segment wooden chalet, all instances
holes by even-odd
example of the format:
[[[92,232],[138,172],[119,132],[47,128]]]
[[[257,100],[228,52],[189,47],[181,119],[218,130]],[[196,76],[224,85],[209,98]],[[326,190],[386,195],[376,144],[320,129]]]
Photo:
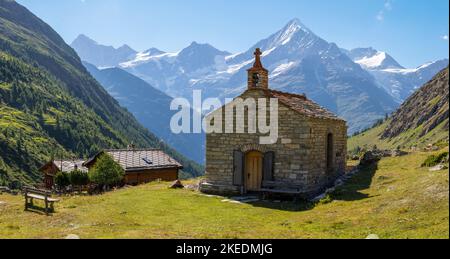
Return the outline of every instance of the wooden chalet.
[[[83,166],[87,167],[90,170],[95,164],[98,158],[103,154],[108,154],[125,170],[125,184],[132,185],[137,185],[151,182],[156,180],[169,181],[174,181],[178,179],[179,174],[179,170],[183,168],[181,164],[161,150],[151,149],[128,149],[124,150],[106,150],[101,152],[84,163]]]
[[[86,173],[88,172],[88,168],[87,168],[83,166],[84,160],[52,160],[44,165],[38,170],[43,174],[44,178],[43,182],[46,189],[52,189],[54,185],[54,179],[56,175],[58,172],[62,172],[69,173],[75,170],[79,170]]]

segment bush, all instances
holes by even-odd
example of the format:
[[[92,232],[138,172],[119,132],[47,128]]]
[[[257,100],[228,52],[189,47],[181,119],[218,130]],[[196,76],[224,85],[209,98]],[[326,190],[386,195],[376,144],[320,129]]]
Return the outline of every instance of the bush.
[[[111,186],[118,185],[123,180],[125,173],[122,167],[117,163],[107,154],[102,154],[97,160],[94,166],[89,173],[89,178],[92,183],[109,187]]]
[[[70,185],[70,178],[68,174],[64,172],[58,172],[55,177],[55,184],[61,189],[66,187]]]
[[[81,186],[85,186],[89,184],[89,178],[88,174],[83,172],[79,170],[75,170],[70,173],[70,184],[71,182],[72,186],[76,186],[80,188]]]
[[[421,166],[424,167],[432,167],[437,165],[444,161],[449,154],[448,152],[445,152],[438,155],[432,155],[427,158]]]

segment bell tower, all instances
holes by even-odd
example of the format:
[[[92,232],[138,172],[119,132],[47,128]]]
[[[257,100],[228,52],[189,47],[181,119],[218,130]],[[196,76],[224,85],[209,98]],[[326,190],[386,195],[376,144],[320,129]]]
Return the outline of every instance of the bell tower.
[[[248,69],[248,89],[254,89],[256,88],[267,89],[269,88],[268,83],[269,81],[268,70],[264,68],[261,62],[261,57],[262,53],[260,49],[258,47],[254,53],[255,57],[255,63],[254,63],[252,68]]]

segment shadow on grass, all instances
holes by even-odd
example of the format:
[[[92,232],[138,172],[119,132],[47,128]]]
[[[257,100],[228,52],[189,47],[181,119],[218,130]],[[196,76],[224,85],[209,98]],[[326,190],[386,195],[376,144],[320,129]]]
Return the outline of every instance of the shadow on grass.
[[[270,209],[275,210],[285,211],[296,212],[307,211],[313,209],[315,206],[315,204],[311,202],[304,200],[294,202],[291,200],[286,199],[284,200],[278,200],[281,202],[275,202],[272,200],[267,200],[250,203],[249,204],[255,207]]]
[[[361,193],[361,191],[370,188],[375,174],[378,168],[378,162],[370,165],[366,166],[357,174],[350,180],[344,185],[338,188],[332,195],[333,200],[350,201],[355,201],[370,198],[372,197],[367,194]]]
[[[369,165],[364,168],[350,180],[341,187],[337,188],[335,192],[331,194],[331,200],[350,201],[354,201],[366,199],[373,197],[366,194],[360,192],[369,188],[370,188],[374,177],[378,168],[378,163],[373,163],[375,164]],[[284,197],[276,197],[276,199],[260,201],[251,203],[247,203],[255,207],[259,207],[276,210],[297,212],[306,211],[313,209],[319,204],[315,203],[305,200],[300,200],[296,202],[292,202],[292,198]]]
[[[28,205],[28,208],[24,210],[26,211],[24,212],[29,212],[41,215],[46,215],[45,206],[43,207],[35,205]],[[52,216],[52,215],[55,211],[50,208],[49,207],[48,216]]]

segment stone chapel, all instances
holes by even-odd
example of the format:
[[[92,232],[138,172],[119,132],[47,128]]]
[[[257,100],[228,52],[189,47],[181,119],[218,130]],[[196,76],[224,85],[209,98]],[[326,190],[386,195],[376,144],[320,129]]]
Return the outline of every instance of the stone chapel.
[[[304,95],[286,93],[270,89],[269,82],[269,71],[262,66],[261,59],[261,50],[256,48],[254,65],[248,71],[248,86],[245,92],[235,99],[260,98],[278,99],[278,138],[274,144],[260,144],[261,133],[235,133],[217,132],[207,133],[206,140],[206,166],[205,179],[200,188],[203,193],[228,195],[260,192],[267,185],[291,188],[295,185],[306,197],[312,197],[330,186],[340,176],[345,173],[346,164],[347,134],[346,122],[329,111],[310,100]],[[217,112],[222,113],[222,126],[226,126],[225,109],[220,109],[209,114],[207,118]],[[235,122],[236,120],[236,109],[232,109]],[[225,106],[234,105],[234,100]]]

